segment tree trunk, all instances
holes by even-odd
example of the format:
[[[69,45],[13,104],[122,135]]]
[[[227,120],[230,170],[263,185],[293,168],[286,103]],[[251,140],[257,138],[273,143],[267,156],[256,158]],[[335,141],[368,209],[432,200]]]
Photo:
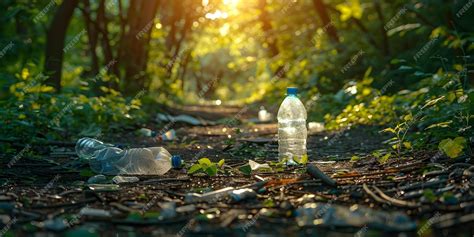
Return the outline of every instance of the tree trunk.
[[[178,39],[174,39],[174,46],[169,50],[173,49],[174,51],[172,55],[171,59],[173,63],[170,64],[166,67],[167,71],[167,76],[171,78],[172,71],[177,61],[181,61],[180,59],[187,50],[183,50],[182,47],[184,41],[187,36],[188,33],[191,29],[194,19],[191,13],[192,12],[187,12],[184,17],[184,23],[181,29],[180,34],[181,37]]]
[[[328,11],[326,6],[323,2],[323,0],[313,0],[313,3],[316,10],[322,22],[324,27],[327,28],[327,32],[329,36],[333,41],[337,43],[339,42],[339,38],[336,29],[333,24],[329,16]]]
[[[376,1],[374,4],[380,23],[380,30],[382,35],[383,41],[383,48],[384,56],[388,57],[389,55],[390,57],[390,50],[389,41],[386,29],[384,27],[385,22],[383,14],[381,4],[380,6],[380,2]]]
[[[59,93],[61,89],[61,80],[62,66],[65,42],[66,32],[74,11],[78,4],[79,0],[69,0],[67,1],[63,1],[56,12],[47,33],[47,38],[45,56],[45,60],[44,71],[49,77],[46,82],[46,84],[53,86]]]
[[[274,57],[279,54],[279,50],[277,44],[276,37],[273,35],[272,28],[268,12],[266,8],[267,4],[267,0],[259,0],[259,8],[260,12],[259,19],[261,21],[262,25],[262,31],[264,32],[265,36],[265,40],[270,52],[270,57]]]
[[[93,22],[91,18],[91,11],[90,4],[89,0],[85,0],[84,3],[84,7],[83,14],[85,21],[86,28],[88,37],[89,49],[91,56],[92,59],[91,72],[94,76],[95,75],[99,72],[99,59],[96,51],[98,39],[98,30]]]
[[[120,77],[118,66],[116,62],[118,60],[114,57],[112,49],[110,42],[108,28],[108,20],[106,16],[105,5],[105,0],[101,0],[98,10],[97,17],[97,25],[101,33],[101,37],[103,52],[105,59],[105,65],[109,65],[111,67],[106,69],[116,76],[117,78],[121,78]],[[108,86],[115,89],[118,89],[118,82],[114,81],[109,81]],[[102,83],[98,82],[100,84]]]
[[[124,65],[126,73],[125,74],[125,87],[126,89],[125,94],[131,95],[143,89],[144,89],[146,81],[146,68],[147,64],[148,48],[151,35],[150,34],[154,25],[154,19],[158,8],[159,2],[158,0],[136,0],[130,2],[130,7],[128,16],[129,30],[124,37],[125,37],[125,48],[122,48],[124,57],[120,60]]]

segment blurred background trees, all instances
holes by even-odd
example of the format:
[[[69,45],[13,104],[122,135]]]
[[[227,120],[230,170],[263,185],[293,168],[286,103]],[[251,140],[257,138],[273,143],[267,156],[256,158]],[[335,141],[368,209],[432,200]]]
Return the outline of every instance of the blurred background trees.
[[[75,126],[84,127],[73,121],[61,120],[59,126],[41,123],[42,116],[47,119],[70,103],[74,104],[69,114],[82,117],[93,126],[100,126],[107,121],[138,121],[149,113],[140,108],[159,103],[171,106],[184,103],[209,103],[217,99],[226,104],[239,104],[252,103],[278,105],[287,86],[298,86],[313,120],[326,121],[335,128],[357,124],[387,124],[415,111],[416,106],[444,95],[450,103],[466,95],[471,99],[472,87],[472,51],[474,11],[467,0],[398,0],[394,1],[372,0],[93,0],[48,1],[4,0],[0,4],[3,10],[0,32],[1,62],[0,67],[3,120],[20,126],[45,127],[62,131]],[[453,120],[448,119],[420,125],[425,128],[436,123]],[[458,81],[451,87],[438,86],[451,81]],[[50,134],[43,129],[40,134]]]

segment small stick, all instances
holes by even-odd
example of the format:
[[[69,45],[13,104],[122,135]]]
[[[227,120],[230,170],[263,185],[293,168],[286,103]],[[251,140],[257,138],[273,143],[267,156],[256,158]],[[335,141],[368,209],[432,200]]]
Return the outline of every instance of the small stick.
[[[374,186],[373,185],[374,190],[384,199],[394,205],[402,207],[417,207],[421,206],[414,202],[410,202],[398,199],[393,198],[387,195],[381,190],[378,187]]]
[[[332,179],[323,172],[318,168],[315,166],[311,164],[308,164],[307,167],[307,172],[314,178],[319,179],[324,183],[330,186],[334,186],[333,187],[337,185],[336,181]]]
[[[382,203],[387,203],[386,201],[379,197],[369,189],[367,185],[364,182],[363,187],[364,191],[376,201]]]

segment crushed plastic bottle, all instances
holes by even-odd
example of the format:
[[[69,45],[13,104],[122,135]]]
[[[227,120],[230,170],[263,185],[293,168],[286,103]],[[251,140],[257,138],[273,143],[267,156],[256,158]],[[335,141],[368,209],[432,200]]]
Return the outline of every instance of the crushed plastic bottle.
[[[112,181],[116,184],[130,183],[134,183],[139,181],[139,178],[134,176],[116,176],[112,178]]]
[[[271,166],[270,168],[269,164],[260,164],[252,160],[248,160],[250,161],[248,162],[250,167],[252,171],[257,170],[264,169],[262,170],[268,169],[266,170],[271,170]]]
[[[307,154],[306,147],[307,131],[306,124],[307,114],[304,106],[297,96],[297,88],[289,87],[287,90],[287,96],[282,103],[279,109],[277,117],[278,121],[278,129],[279,157],[280,161],[285,160],[287,164],[296,164],[293,158],[300,158]]]
[[[124,150],[91,138],[80,138],[76,144],[76,153],[80,158],[88,160],[91,168],[94,172],[102,174],[111,175],[123,174],[130,175],[163,175],[172,168],[171,159],[171,155],[167,150],[162,147],[139,148],[135,148]]]
[[[105,176],[101,174],[97,175],[96,175],[89,178],[87,182],[89,184],[102,184],[107,183],[107,179],[106,176]]]
[[[138,136],[147,137],[155,137],[160,140],[165,141],[170,141],[177,140],[176,130],[172,129],[165,132],[161,134],[158,134],[157,132],[147,128],[142,128],[138,130],[137,129],[136,133]]]
[[[176,132],[174,129],[170,129],[172,130],[169,130],[162,134],[161,135],[159,138],[164,141],[170,141],[175,140],[177,139]]]
[[[218,201],[228,196],[234,189],[233,187],[227,187],[222,189],[221,189],[202,194],[194,193],[189,193],[185,195],[185,202],[188,203],[205,202],[209,203],[213,203]]]
[[[232,190],[234,191],[230,192],[230,196],[234,202],[239,202],[243,200],[248,199],[254,198],[257,196],[256,192],[252,189],[248,188],[244,188],[242,189]]]

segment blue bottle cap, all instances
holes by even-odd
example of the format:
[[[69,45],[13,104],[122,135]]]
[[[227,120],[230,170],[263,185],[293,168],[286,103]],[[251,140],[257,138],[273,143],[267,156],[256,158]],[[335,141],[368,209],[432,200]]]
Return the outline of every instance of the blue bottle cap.
[[[173,169],[174,168],[180,168],[182,165],[182,159],[180,155],[173,155],[171,161]]]
[[[287,95],[291,95],[296,96],[298,91],[298,88],[294,87],[288,87],[287,90]]]

